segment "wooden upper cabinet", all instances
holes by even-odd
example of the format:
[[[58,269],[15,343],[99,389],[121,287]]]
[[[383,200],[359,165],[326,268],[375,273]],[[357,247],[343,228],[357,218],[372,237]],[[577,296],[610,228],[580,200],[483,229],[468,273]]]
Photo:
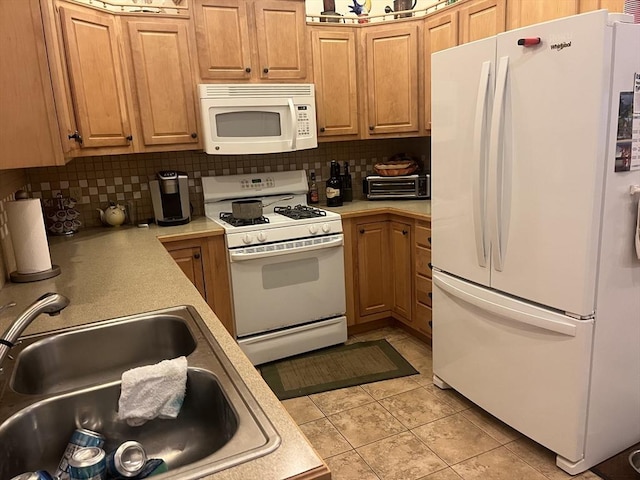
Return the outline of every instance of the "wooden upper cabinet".
[[[200,78],[204,80],[217,80],[221,81],[240,80],[256,81],[263,80],[291,81],[307,79],[307,38],[304,6],[303,2],[291,0],[195,0],[192,6],[194,15]]]
[[[442,13],[428,17],[425,21],[424,30],[425,75],[425,127],[428,131],[431,127],[431,84],[430,80],[431,76],[431,54],[458,45],[459,34],[458,23],[458,17],[459,13],[457,9],[446,9]]]
[[[199,70],[201,79],[226,80],[250,79],[252,75],[252,65],[247,6],[248,2],[240,0],[198,0],[192,5],[195,22],[196,38],[198,50]]]
[[[54,101],[53,89],[49,72],[43,27],[38,0],[1,0],[0,5],[0,169],[57,165],[64,164],[63,154]]]
[[[188,21],[179,19],[154,19],[154,21],[127,21],[130,44],[131,59],[133,64],[133,81],[137,95],[141,134],[145,146],[171,144],[198,143],[195,97],[195,84],[191,68],[189,48]]]
[[[483,0],[481,1],[473,2],[468,5],[461,8],[459,14],[459,43],[467,43],[489,37],[505,31],[506,19],[506,0]]]
[[[373,25],[363,28],[365,38],[364,45],[366,56],[366,86],[367,90],[364,94],[366,99],[367,117],[366,134],[370,137],[385,134],[419,133],[420,129],[419,109],[420,97],[420,67],[422,63],[419,52],[419,40],[420,24],[416,22],[399,25]]]
[[[579,0],[509,0],[507,10],[507,29],[509,30],[572,15],[579,13]]]
[[[334,29],[323,27],[316,27],[311,30],[314,79],[316,88],[317,121],[319,138],[330,137],[337,135],[357,135],[359,131],[358,124],[358,101],[356,47],[356,30]]]
[[[281,80],[296,79],[303,79],[307,77],[307,44],[304,2],[281,0],[261,0],[255,2],[256,34],[257,38],[258,58],[257,66],[259,70],[261,79]]]
[[[131,128],[124,91],[124,78],[114,17],[109,13],[77,10],[65,7],[59,7],[65,53],[76,123],[82,148],[99,147],[124,147],[120,153],[131,150]]]

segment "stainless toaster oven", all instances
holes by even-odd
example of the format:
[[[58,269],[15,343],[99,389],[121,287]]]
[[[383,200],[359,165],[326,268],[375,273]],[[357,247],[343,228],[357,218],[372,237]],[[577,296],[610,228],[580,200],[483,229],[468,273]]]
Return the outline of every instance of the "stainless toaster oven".
[[[430,198],[431,193],[430,174],[411,174],[413,175],[395,176],[379,176],[373,175],[365,177],[363,181],[363,193],[367,199],[395,199],[405,198],[426,199]]]

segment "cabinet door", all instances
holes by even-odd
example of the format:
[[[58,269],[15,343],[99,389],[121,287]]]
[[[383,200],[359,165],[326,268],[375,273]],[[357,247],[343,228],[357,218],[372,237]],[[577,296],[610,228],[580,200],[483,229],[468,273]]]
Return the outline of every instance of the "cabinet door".
[[[394,313],[398,314],[403,322],[410,324],[412,317],[412,282],[413,278],[412,259],[412,238],[411,225],[399,222],[391,222],[390,229],[390,252],[392,276],[392,309]]]
[[[255,11],[258,59],[255,67],[259,69],[260,78],[273,80],[302,79],[307,78],[307,43],[304,2],[281,0],[257,0],[254,5]]]
[[[432,53],[458,45],[458,10],[447,10],[442,13],[428,17],[425,21],[424,30],[425,74],[425,129],[431,130],[431,62],[430,58]]]
[[[250,79],[252,75],[251,51],[247,10],[247,2],[243,0],[196,0],[193,5],[193,9],[200,74],[201,79],[222,80],[231,80]]]
[[[141,131],[145,146],[169,144],[194,144],[195,149],[198,143],[194,85],[190,61],[187,20],[172,20],[150,22],[136,21],[127,21],[130,43],[130,48],[133,64],[134,82],[137,94]]]
[[[382,221],[356,225],[358,234],[357,243],[357,266],[359,309],[358,314],[359,318],[378,313],[390,312],[391,292],[390,286],[389,263],[389,222]]]
[[[1,154],[0,169],[43,166],[64,164],[52,87],[47,58],[42,20],[38,0],[3,0],[0,4],[0,150]]]
[[[317,27],[312,30],[312,51],[314,78],[316,89],[317,123],[319,131],[318,136],[322,138],[336,135],[358,135],[357,65],[356,60],[356,30],[330,29],[322,27]]]
[[[461,9],[459,15],[459,43],[466,43],[485,38],[504,32],[506,20],[506,8],[505,4],[506,0],[484,0],[482,1],[473,2],[468,6]]]
[[[406,133],[419,133],[419,65],[423,65],[418,53],[419,37],[419,26],[415,23],[396,26],[369,26],[364,29],[366,56],[367,88],[366,96],[368,127],[368,136],[375,136],[381,134]]]
[[[610,12],[624,12],[624,4],[625,0],[579,0],[579,12],[582,13],[595,10],[602,9],[606,9]]]
[[[128,147],[112,153],[131,151],[131,129],[124,92],[124,80],[119,47],[119,43],[112,14],[93,11],[82,11],[60,6],[60,11],[63,39],[77,128],[82,140],[81,144],[83,148],[96,147]]]
[[[509,0],[507,15],[507,29],[510,30],[542,22],[572,15],[579,13],[579,0]]]
[[[205,300],[207,299],[205,287],[203,261],[201,248],[198,246],[182,248],[174,248],[167,246],[170,254],[181,269],[198,290]]]

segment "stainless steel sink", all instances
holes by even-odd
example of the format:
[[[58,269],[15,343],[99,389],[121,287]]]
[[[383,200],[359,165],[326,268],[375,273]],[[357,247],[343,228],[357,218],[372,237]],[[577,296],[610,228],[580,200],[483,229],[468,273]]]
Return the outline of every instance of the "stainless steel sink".
[[[123,372],[134,367],[153,364],[165,359],[170,359],[191,354],[196,349],[196,343],[185,321],[177,315],[159,314],[157,315],[123,321],[117,321],[58,334],[37,340],[24,346],[17,358],[10,386],[17,392],[27,394],[47,394],[67,391],[94,384],[109,382],[120,378]]]
[[[253,459],[275,450],[281,441],[279,436],[193,307],[182,306],[23,338],[13,352],[15,359],[5,362],[0,377],[0,479],[9,478],[20,473],[40,469],[55,470],[69,438],[75,428],[87,428],[102,433],[106,438],[105,450],[109,451],[125,440],[136,440],[142,444],[151,458],[163,458],[170,472],[154,478],[195,479]],[[182,355],[187,356],[189,367],[185,400],[177,420],[152,420],[140,427],[131,427],[117,418],[121,373],[127,369]]]

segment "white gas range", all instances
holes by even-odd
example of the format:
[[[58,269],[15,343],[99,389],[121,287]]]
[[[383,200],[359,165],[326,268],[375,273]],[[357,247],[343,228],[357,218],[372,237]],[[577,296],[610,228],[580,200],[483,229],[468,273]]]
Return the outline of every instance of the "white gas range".
[[[237,342],[255,365],[344,342],[347,338],[342,221],[339,214],[307,205],[306,197],[308,189],[305,170],[284,172],[273,172],[202,178],[206,216],[224,227],[229,259]],[[246,220],[233,218],[233,201],[259,199],[265,205],[262,216]]]

